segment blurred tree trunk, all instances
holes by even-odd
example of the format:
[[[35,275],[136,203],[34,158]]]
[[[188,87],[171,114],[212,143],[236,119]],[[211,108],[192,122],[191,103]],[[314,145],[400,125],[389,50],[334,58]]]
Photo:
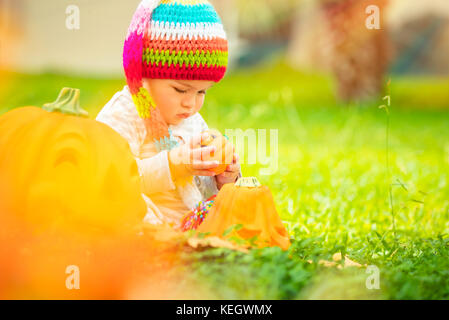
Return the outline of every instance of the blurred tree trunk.
[[[386,7],[389,1],[385,0],[322,0],[322,8],[325,14],[331,44],[330,57],[330,63],[332,72],[336,78],[338,95],[341,100],[347,102],[353,101],[362,102],[378,98],[382,92],[384,76],[387,70],[390,58],[390,41],[384,21]],[[366,21],[370,14],[366,13],[366,8],[371,5],[376,5],[380,10],[380,29],[368,29]]]
[[[330,63],[329,59],[331,47],[329,39],[327,25],[324,20],[324,13],[321,9],[321,2],[314,0],[303,0],[296,10],[296,14],[295,21],[292,27],[292,35],[287,52],[287,59],[288,63],[299,70],[316,71],[324,71],[326,72],[330,70]]]

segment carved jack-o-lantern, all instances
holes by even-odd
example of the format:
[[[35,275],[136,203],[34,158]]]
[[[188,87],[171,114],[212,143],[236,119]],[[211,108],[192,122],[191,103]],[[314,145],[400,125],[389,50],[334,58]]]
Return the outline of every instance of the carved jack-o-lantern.
[[[88,114],[79,107],[79,90],[64,88],[55,103],[45,105],[44,108],[26,107],[15,109],[0,117],[0,220],[5,219],[13,220],[23,226],[31,226],[36,231],[43,231],[49,228],[69,228],[77,232],[112,232],[123,230],[126,225],[132,225],[144,216],[146,209],[140,190],[140,179],[136,163],[125,140],[111,128],[101,123],[84,117]]]

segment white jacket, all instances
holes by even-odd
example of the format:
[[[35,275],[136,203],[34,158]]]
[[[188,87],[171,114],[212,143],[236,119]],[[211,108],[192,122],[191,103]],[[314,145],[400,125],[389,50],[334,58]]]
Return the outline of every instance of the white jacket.
[[[218,192],[216,181],[214,177],[201,177],[195,176],[192,183],[182,187],[176,186],[172,179],[169,167],[167,151],[157,152],[153,142],[147,133],[143,120],[139,117],[127,85],[123,90],[116,93],[100,112],[97,116],[96,120],[104,123],[111,127],[128,141],[132,153],[136,159],[142,181],[143,191],[142,195],[147,204],[148,209],[145,221],[154,224],[166,222],[175,227],[179,227],[181,218],[199,202],[205,200]],[[174,137],[181,143],[187,142],[194,136],[209,128],[199,113],[197,113],[175,126],[170,126]]]

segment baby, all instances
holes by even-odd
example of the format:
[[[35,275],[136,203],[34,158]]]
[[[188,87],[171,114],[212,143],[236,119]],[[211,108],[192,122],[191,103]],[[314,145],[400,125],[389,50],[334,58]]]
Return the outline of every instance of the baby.
[[[228,45],[222,23],[213,6],[205,0],[144,0],[139,5],[133,17],[124,45],[123,62],[127,83],[123,90],[115,94],[98,115],[96,120],[107,124],[128,141],[131,151],[136,159],[140,174],[143,188],[143,197],[147,203],[148,211],[144,221],[154,224],[166,223],[176,228],[180,227],[182,218],[201,203],[216,195],[224,184],[235,182],[241,174],[239,160],[236,153],[224,173],[217,175],[211,169],[218,167],[218,162],[201,160],[216,149],[202,146],[208,127],[199,112],[203,105],[207,90],[224,77],[227,65]]]

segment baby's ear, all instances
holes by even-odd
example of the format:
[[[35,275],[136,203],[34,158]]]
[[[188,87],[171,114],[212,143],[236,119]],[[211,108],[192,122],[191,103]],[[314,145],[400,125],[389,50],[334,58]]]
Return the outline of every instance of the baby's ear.
[[[150,78],[149,78],[145,77],[147,78],[142,78],[142,84],[145,85],[149,86],[152,79]]]
[[[150,87],[150,79],[148,78],[143,78],[142,81],[142,87],[146,89],[148,92],[149,93],[151,94]]]

